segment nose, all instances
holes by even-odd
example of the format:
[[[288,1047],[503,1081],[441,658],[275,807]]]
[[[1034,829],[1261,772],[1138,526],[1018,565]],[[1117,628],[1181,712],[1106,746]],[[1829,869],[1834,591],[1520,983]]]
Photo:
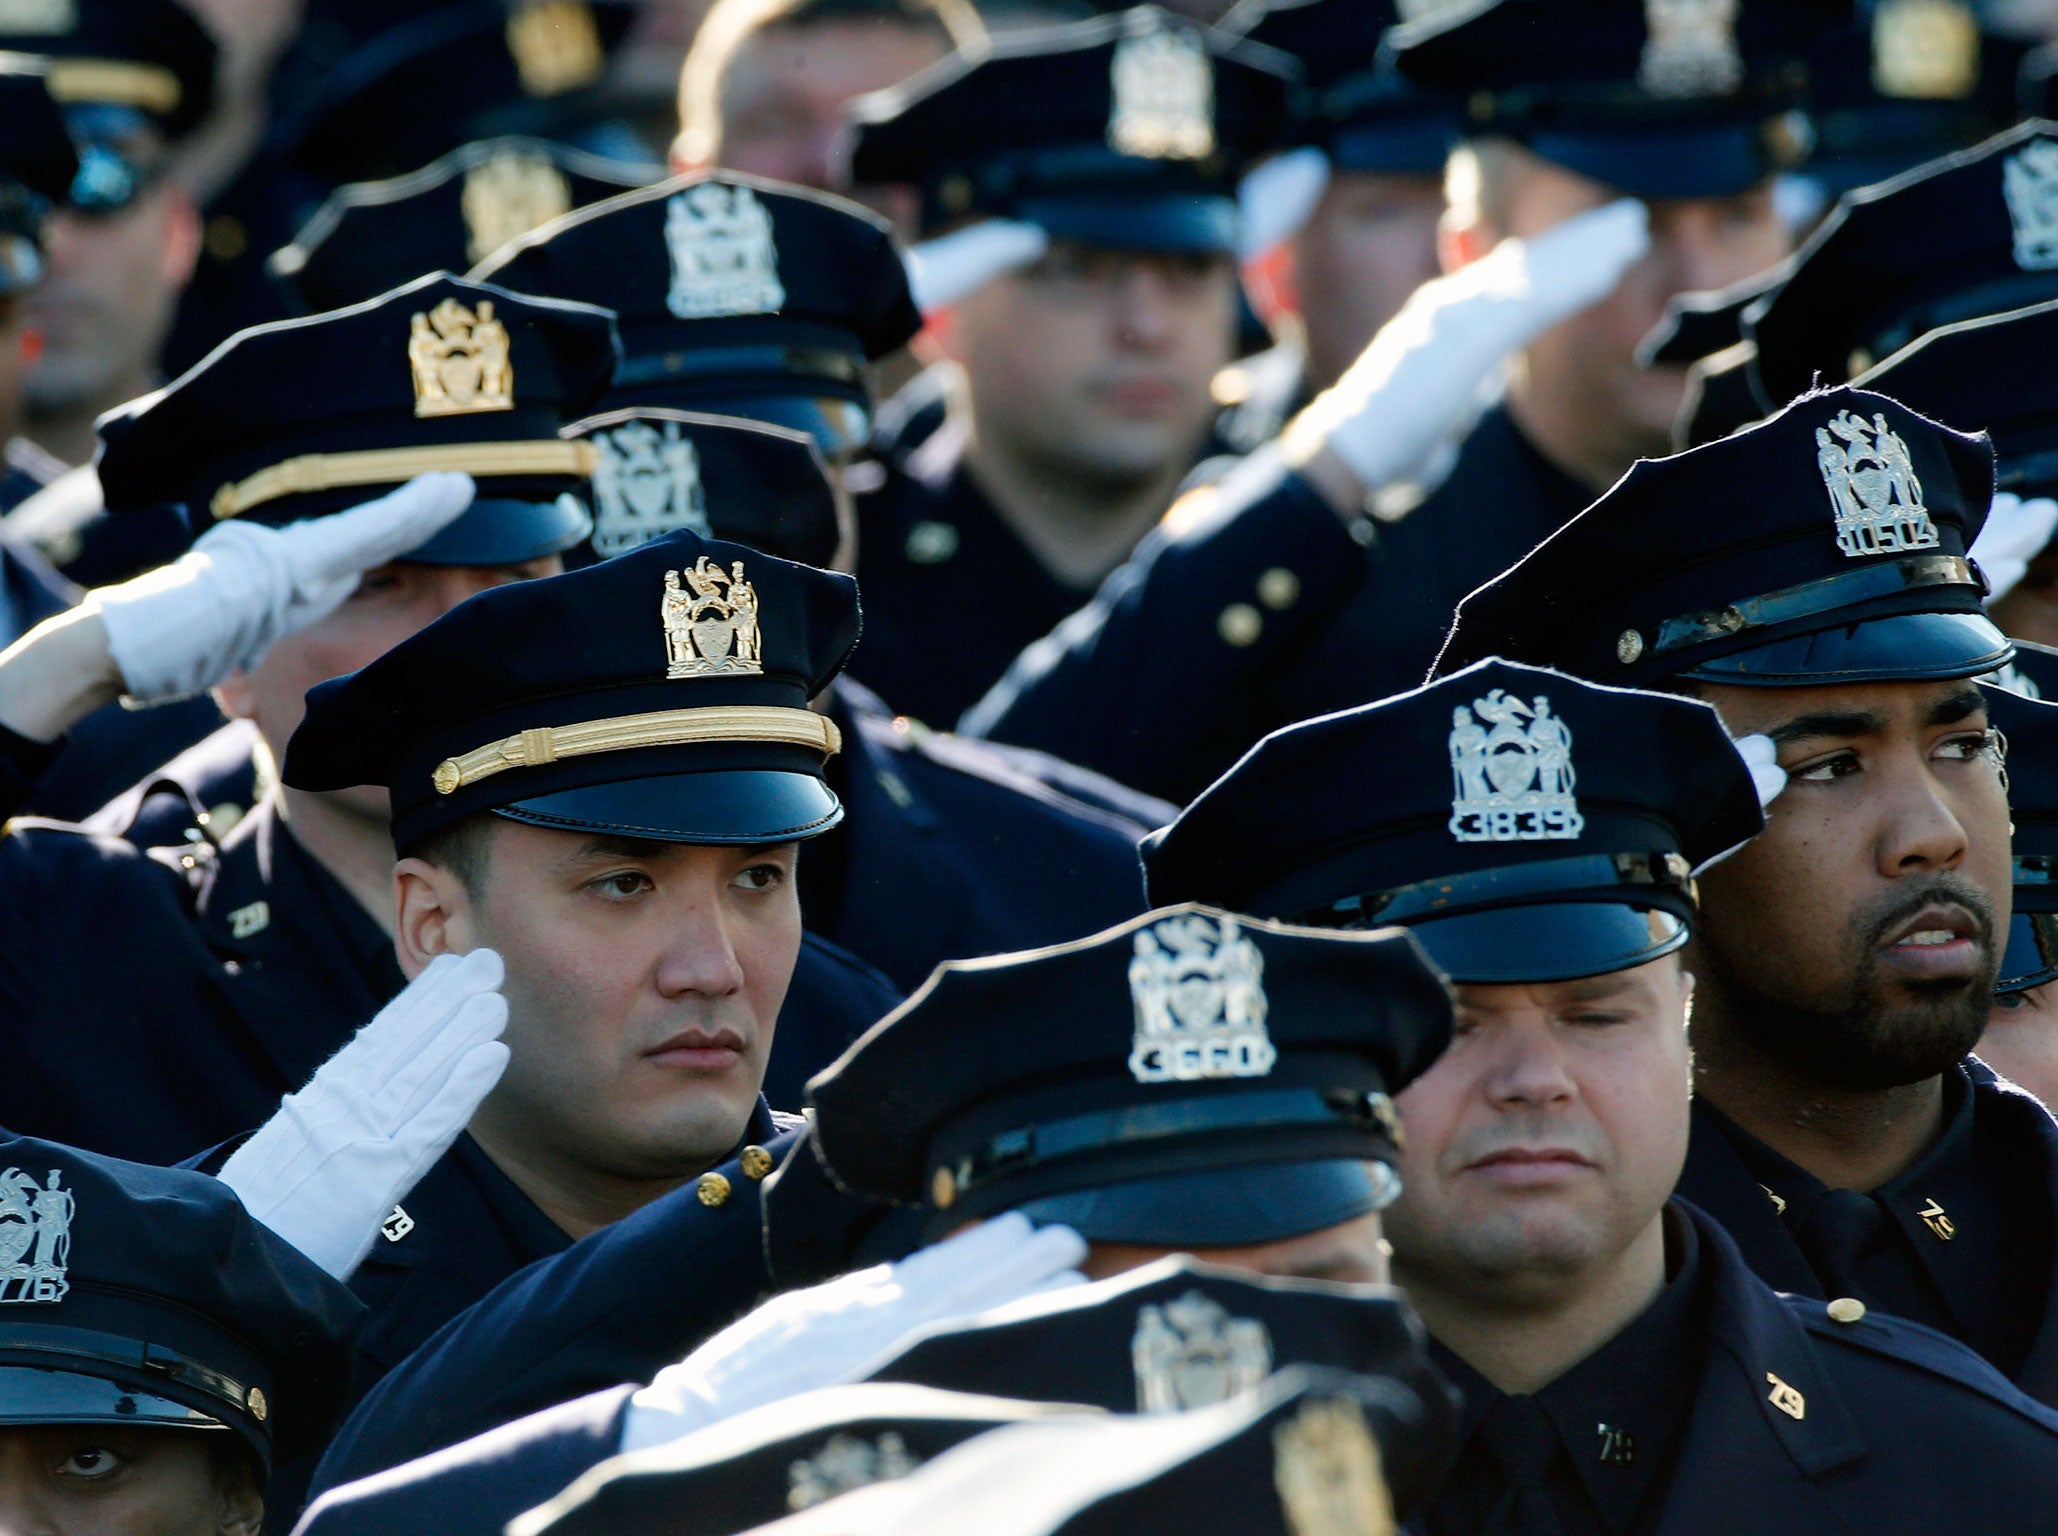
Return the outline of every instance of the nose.
[[[660,994],[671,1000],[701,999],[711,1001],[739,994],[747,981],[722,903],[710,892],[694,899],[674,915],[668,940],[658,958],[655,981]]]
[[[1926,767],[1897,775],[1885,808],[1878,847],[1879,872],[1888,879],[1910,874],[1956,870],[1965,859],[1969,842],[1964,825]]]
[[[1492,1058],[1483,1081],[1488,1100],[1498,1109],[1529,1109],[1570,1101],[1577,1096],[1577,1086],[1567,1067],[1565,1052],[1549,1022],[1540,1020],[1502,1023],[1493,1030]]]
[[[1129,263],[1116,282],[1113,313],[1117,334],[1124,345],[1133,350],[1161,351],[1179,335],[1180,319],[1172,302],[1169,281],[1152,262],[1138,261]]]

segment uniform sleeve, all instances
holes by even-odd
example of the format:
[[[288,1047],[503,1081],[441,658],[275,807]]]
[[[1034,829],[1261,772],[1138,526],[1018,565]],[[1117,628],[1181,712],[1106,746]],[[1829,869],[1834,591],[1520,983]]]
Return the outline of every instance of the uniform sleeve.
[[[1177,803],[1191,798],[1277,722],[1264,711],[1265,680],[1298,666],[1329,620],[1361,586],[1369,563],[1360,540],[1309,484],[1263,453],[1246,461],[1217,485],[1188,493],[1127,563],[1109,576],[1093,601],[1027,650],[959,726],[964,733],[1045,751]]]
[[[0,820],[19,814],[65,746],[64,738],[52,743],[37,742],[0,725]]]

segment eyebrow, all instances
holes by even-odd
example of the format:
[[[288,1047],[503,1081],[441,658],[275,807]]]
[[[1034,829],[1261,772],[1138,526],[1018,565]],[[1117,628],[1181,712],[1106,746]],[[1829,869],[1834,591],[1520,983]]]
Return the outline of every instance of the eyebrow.
[[[1985,711],[1985,699],[1976,687],[1968,687],[1940,699],[1925,716],[1925,725],[1934,727],[1954,724]]]
[[[684,846],[707,846],[685,844],[668,840],[599,835],[588,839],[570,856],[573,861],[615,858],[656,859]],[[753,845],[735,845],[732,850],[740,859],[762,858],[789,849],[797,848],[797,843],[790,840]]]
[[[1823,737],[1846,738],[1878,733],[1887,727],[1887,719],[1882,713],[1871,711],[1849,711],[1845,712],[1823,712],[1801,715],[1774,727],[1766,733],[1777,744],[1782,745],[1798,740]]]

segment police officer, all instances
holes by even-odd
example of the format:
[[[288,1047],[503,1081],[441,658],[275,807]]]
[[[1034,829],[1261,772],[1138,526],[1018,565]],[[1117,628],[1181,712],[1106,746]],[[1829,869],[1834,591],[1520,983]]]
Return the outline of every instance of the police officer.
[[[1713,702],[1733,734],[1770,736],[1785,782],[1762,836],[1702,879],[1703,911],[1694,947],[1695,1133],[1680,1191],[1727,1226],[1754,1269],[1785,1291],[1860,1300],[1965,1340],[2036,1398],[2057,1398],[2050,1334],[2053,1130],[2049,1115],[1966,1056],[1984,1029],[2010,915],[2009,820],[2000,754],[1975,678],[2005,663],[2012,647],[1982,612],[1982,578],[1964,554],[1992,499],[1992,450],[1877,395],[1846,386],[1806,396],[1770,421],[1717,444],[1639,466],[1592,509],[1462,605],[1439,667],[1447,671],[1490,653],[1551,662],[1608,684],[1669,683]],[[1662,537],[1647,519],[1665,507]]]
[[[137,1531],[172,1536],[256,1536],[267,1512],[267,1476],[275,1461],[304,1453],[324,1438],[344,1400],[350,1339],[362,1312],[348,1292],[249,1216],[226,1187],[204,1174],[132,1164],[31,1137],[1,1136],[0,1142],[0,1498],[0,1524],[17,1531]]]
[[[1233,1116],[1242,1097],[1302,1071],[1343,1073],[1359,1107],[1374,1075],[1390,1084],[1420,1070],[1438,1047],[1435,997],[1418,993],[1414,958],[1395,943],[1337,951],[1385,997],[1381,1018],[1324,1017],[1307,1003],[1331,983],[1313,959],[1325,949],[1300,935],[1226,936],[1223,918],[1167,918],[1163,943],[1138,919],[1092,939],[1002,960],[953,963],[815,1084],[817,1137],[784,1163],[769,1193],[766,1228],[771,1282],[783,1291],[908,1251],[970,1219],[1023,1203],[1036,1219],[1074,1224],[1096,1243],[1094,1271],[1106,1274],[1178,1249],[1268,1272],[1378,1280],[1383,1270],[1376,1209],[1391,1196],[1382,1123],[1279,1124],[1137,1150],[1112,1141],[1056,1170],[1018,1169],[967,1205],[954,1184],[916,1166],[933,1118],[965,1113],[983,1093],[1015,1116],[1058,1113],[1032,1086],[1060,1044],[1076,1054],[1073,1096],[1149,1105],[1179,1094],[1175,1079],[1138,1080],[1127,1065],[1137,1027],[1124,967],[1144,943],[1165,962],[1138,984],[1151,1000],[1190,954],[1197,1008],[1207,1004],[1210,963],[1228,986],[1258,947],[1277,1001],[1265,1047],[1251,1030],[1219,1041],[1252,1075],[1193,1080],[1217,1102],[1184,1113]],[[551,1404],[650,1375],[703,1341],[731,1301],[734,1283],[720,1275],[688,1289],[675,1245],[629,1264],[620,1256],[644,1214],[574,1253],[515,1278],[380,1386],[340,1435],[317,1479],[317,1490],[394,1465]],[[1355,1030],[1342,1058],[1295,1057],[1325,1030]],[[1294,1021],[1315,1035],[1289,1049],[1281,1014],[1295,997]],[[1088,1142],[1116,1131],[1112,1111],[1077,1129]],[[669,1244],[707,1243],[696,1228],[678,1222]],[[1255,1070],[1268,1048],[1283,1052],[1278,1078]],[[894,1188],[867,1161],[895,1156]],[[1285,1165],[1314,1149],[1324,1155],[1304,1168]],[[1049,1185],[1070,1179],[1073,1193],[1052,1194]],[[910,1202],[890,1213],[874,1201]],[[1060,991],[1076,1002],[1053,1012]]]
[[[2009,930],[1995,985],[1992,1009],[1978,1047],[1979,1057],[2002,1077],[2029,1092],[2049,1107],[2058,1097],[2058,1037],[2053,1028],[2054,981],[2058,981],[2058,917],[2054,917],[2049,873],[2058,790],[2046,768],[2058,743],[2058,705],[1995,688],[1988,689],[1989,718],[2008,744],[2014,883]],[[2058,686],[2058,657],[2019,645],[2015,667],[2021,672],[2040,671],[2047,682]]]
[[[1638,456],[1666,448],[1684,372],[1639,369],[1631,356],[1673,292],[1736,282],[1785,255],[1788,240],[1769,190],[1804,138],[1792,61],[1824,21],[1818,7],[1745,5],[1678,33],[1641,5],[1502,0],[1429,13],[1388,39],[1406,76],[1467,101],[1471,135],[1451,160],[1444,265],[1476,267],[1497,241],[1516,236],[1531,247],[1522,279],[1499,270],[1517,251],[1423,289],[1393,328],[1257,462],[1170,521],[1164,537],[1107,584],[1090,610],[1036,646],[964,722],[971,733],[1043,747],[1175,800],[1189,799],[1264,733],[1285,723],[1414,685],[1458,600],[1578,511]],[[1514,356],[1505,399],[1478,417],[1477,396]],[[1642,205],[1608,211],[1625,194]]]
[[[883,445],[888,481],[861,505],[860,577],[872,616],[855,674],[914,716],[947,726],[998,678],[1016,654],[1080,605],[1153,526],[1202,452],[1215,409],[1209,381],[1234,355],[1238,176],[1285,137],[1288,60],[1268,50],[1206,33],[1149,6],[1112,18],[1006,33],[985,53],[953,60],[856,106],[855,180],[918,188],[924,237],[987,238],[1001,219],[1026,228],[1016,268],[957,298],[932,332],[955,369],[947,421],[917,442]]]

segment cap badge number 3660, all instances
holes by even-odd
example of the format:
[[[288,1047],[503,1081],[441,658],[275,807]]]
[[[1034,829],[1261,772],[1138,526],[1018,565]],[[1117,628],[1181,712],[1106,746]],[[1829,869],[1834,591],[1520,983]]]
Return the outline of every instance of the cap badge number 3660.
[[[1817,428],[1818,464],[1833,505],[1838,548],[1848,557],[1874,556],[1937,547],[1939,535],[1922,501],[1922,492],[1906,443],[1888,427],[1884,415],[1875,415],[1871,423],[1845,409],[1823,428]]]
[[[59,1303],[67,1293],[71,1226],[76,1207],[72,1192],[61,1187],[61,1170],[52,1170],[47,1186],[40,1186],[34,1177],[13,1167],[0,1172],[0,1304]]]
[[[1576,800],[1571,731],[1543,696],[1526,703],[1496,688],[1469,706],[1455,707],[1448,744],[1454,779],[1454,796],[1448,829],[1459,842],[1503,842],[1577,839],[1585,825]]]
[[[1262,982],[1263,956],[1232,919],[1191,914],[1165,918],[1137,933],[1128,974],[1135,1011],[1135,1030],[1129,1066],[1136,1081],[1146,1083],[1266,1076],[1277,1059],[1266,1029],[1268,1003]]]

